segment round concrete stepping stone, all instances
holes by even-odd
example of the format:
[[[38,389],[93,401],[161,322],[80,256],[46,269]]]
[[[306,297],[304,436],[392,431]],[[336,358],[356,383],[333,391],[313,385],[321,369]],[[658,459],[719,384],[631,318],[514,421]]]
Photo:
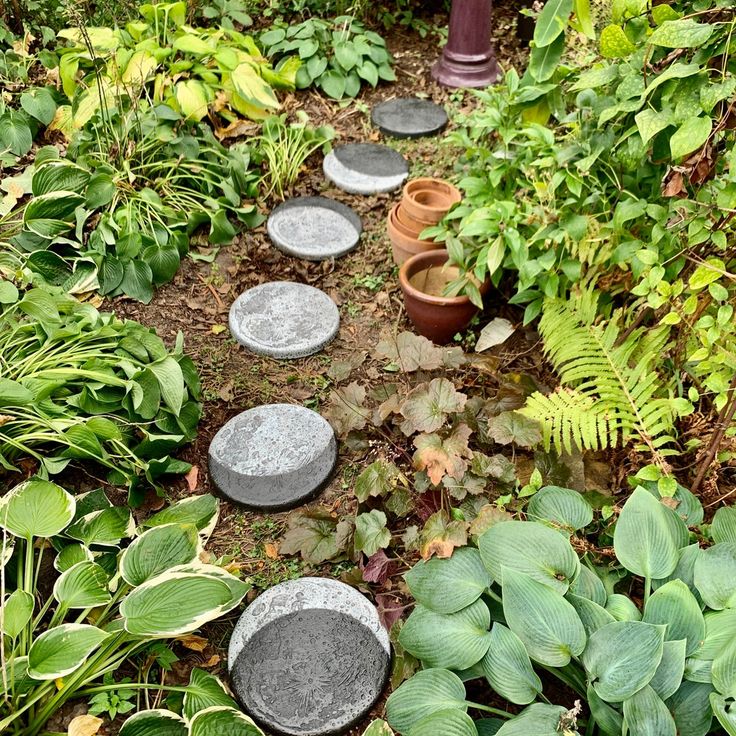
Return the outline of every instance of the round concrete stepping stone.
[[[302,197],[287,201],[277,207],[270,216],[267,223],[269,237],[276,247],[289,255],[312,261],[319,261],[344,255],[357,247],[362,231],[362,223],[360,218],[352,209],[337,201],[323,197]]]
[[[307,356],[319,351],[329,344],[338,333],[340,321],[338,308],[331,298],[319,289],[303,284],[291,282],[271,282],[249,289],[237,298],[231,307],[229,315],[229,327],[234,338],[241,344],[256,354],[281,359],[293,359]]]
[[[256,407],[234,417],[221,428],[212,440],[209,450],[209,470],[215,486],[229,499],[253,509],[268,511],[284,510],[300,505],[315,495],[329,479],[337,461],[337,445],[333,429],[328,422],[315,412],[302,406],[286,404],[270,404]]]
[[[319,578],[303,578],[276,585],[256,599],[244,612],[233,633],[229,648],[229,666],[233,687],[246,711],[266,728],[288,736],[333,736],[341,734],[364,718],[381,695],[389,675],[391,652],[388,634],[381,624],[375,607],[355,589],[335,580]]]
[[[370,143],[352,143],[335,148],[324,158],[323,167],[326,177],[339,188],[349,193],[367,195],[393,191],[401,187],[409,173],[408,163],[400,154],[387,146]]]
[[[372,110],[372,123],[385,134],[397,138],[414,138],[435,135],[441,132],[448,123],[448,116],[444,108],[431,101],[417,98],[397,98],[380,103]]]

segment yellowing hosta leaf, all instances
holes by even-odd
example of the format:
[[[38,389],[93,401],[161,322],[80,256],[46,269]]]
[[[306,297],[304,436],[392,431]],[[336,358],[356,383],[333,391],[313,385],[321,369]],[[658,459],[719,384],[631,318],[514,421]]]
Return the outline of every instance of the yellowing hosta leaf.
[[[255,67],[250,63],[246,62],[238,65],[230,74],[230,78],[237,94],[250,104],[263,109],[277,109],[279,104],[272,89],[262,78]]]
[[[0,527],[4,528],[11,535],[27,539],[34,537],[42,538],[55,536],[67,527],[74,517],[76,504],[73,496],[56,484],[36,478],[32,478],[16,486],[0,498]]]
[[[199,121],[203,119],[207,113],[209,102],[207,88],[200,80],[186,80],[177,82],[174,88],[175,99],[182,114],[186,119]]]
[[[110,635],[96,627],[84,624],[64,624],[47,630],[39,635],[30,647],[28,658],[28,671],[30,676],[37,680],[56,680],[73,672],[85,662],[87,657]]]
[[[74,717],[69,724],[67,732],[68,736],[95,736],[99,731],[103,723],[102,719],[92,715],[87,714]]]
[[[122,81],[125,85],[133,85],[137,87],[147,81],[152,73],[157,69],[158,63],[153,55],[147,51],[141,50],[134,53],[131,57],[121,77]]]

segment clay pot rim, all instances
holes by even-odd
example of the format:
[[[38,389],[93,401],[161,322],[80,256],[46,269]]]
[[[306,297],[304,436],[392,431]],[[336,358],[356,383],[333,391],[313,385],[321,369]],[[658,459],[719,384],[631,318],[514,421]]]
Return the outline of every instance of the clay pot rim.
[[[426,294],[415,287],[410,283],[408,273],[413,266],[419,265],[418,271],[437,265],[444,265],[448,263],[448,255],[446,250],[437,249],[419,253],[410,257],[399,269],[399,284],[406,294],[420,301],[430,304],[444,306],[450,306],[461,305],[470,303],[470,298],[464,295],[452,297],[445,297]],[[490,287],[490,279],[487,279],[479,288],[481,295],[485,295]],[[445,262],[438,264],[437,261],[441,258]]]
[[[441,213],[443,218],[454,205],[462,200],[462,194],[455,186],[446,180],[427,177],[420,177],[409,181],[404,185],[403,192],[403,198],[409,201],[412,208],[429,213],[434,216]],[[447,207],[435,207],[416,201],[414,196],[422,191],[431,191],[440,195],[446,198],[449,204]]]
[[[406,234],[407,228],[397,219],[396,212],[401,205],[400,201],[390,209],[388,220],[389,236],[391,238],[391,233],[390,231],[392,228],[403,238],[411,241],[415,243],[431,243],[434,241],[423,240],[417,237],[413,234]]]

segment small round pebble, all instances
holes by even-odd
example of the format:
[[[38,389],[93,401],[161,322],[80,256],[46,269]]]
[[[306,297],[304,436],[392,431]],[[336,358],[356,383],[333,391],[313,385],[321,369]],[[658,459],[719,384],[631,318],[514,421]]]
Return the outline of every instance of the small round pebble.
[[[308,285],[291,282],[271,282],[249,289],[237,298],[231,307],[229,315],[229,327],[234,338],[242,345],[257,354],[279,359],[293,359],[307,356],[319,351],[328,345],[338,333],[340,322],[339,310],[333,300],[321,290]]]
[[[323,197],[302,197],[286,201],[277,207],[270,216],[267,223],[268,234],[274,245],[286,254],[311,261],[317,261],[340,257],[354,249],[358,244],[362,230],[361,218],[350,207],[331,199]]]
[[[302,504],[318,493],[332,475],[337,459],[337,445],[333,429],[327,421],[314,411],[301,406],[286,404],[271,404],[255,407],[234,417],[221,428],[212,440],[209,450],[209,470],[214,484],[227,498],[249,508],[264,511],[286,510]]]
[[[417,98],[396,98],[378,104],[372,111],[372,123],[385,134],[397,138],[414,138],[435,135],[444,130],[448,123],[448,116],[444,108],[431,101]]]
[[[368,195],[394,191],[400,188],[409,175],[409,165],[402,155],[385,145],[369,143],[353,143],[334,148],[324,159],[323,167],[326,177],[339,188],[352,194]]]
[[[276,585],[257,598],[245,611],[233,632],[229,649],[229,667],[234,690],[247,712],[267,729],[289,736],[337,736],[362,720],[378,700],[386,684],[390,669],[391,651],[388,634],[381,623],[376,609],[360,592],[340,582],[324,578],[303,578]]]

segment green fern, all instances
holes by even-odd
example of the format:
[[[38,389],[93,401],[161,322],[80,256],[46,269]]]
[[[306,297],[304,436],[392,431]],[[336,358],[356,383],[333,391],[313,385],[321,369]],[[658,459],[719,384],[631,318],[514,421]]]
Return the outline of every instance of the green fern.
[[[672,442],[676,417],[691,409],[688,401],[673,397],[672,383],[664,379],[654,368],[667,339],[668,327],[660,327],[652,330],[636,329],[622,339],[617,315],[609,320],[597,321],[597,295],[591,290],[584,290],[577,298],[567,302],[556,299],[545,302],[540,331],[544,341],[544,352],[559,374],[561,386],[549,396],[536,392],[528,399],[522,413],[540,422],[546,448],[554,447],[559,451],[571,452],[574,448],[595,450],[624,444],[633,439],[639,449],[651,452],[656,459],[672,452],[664,447]]]

